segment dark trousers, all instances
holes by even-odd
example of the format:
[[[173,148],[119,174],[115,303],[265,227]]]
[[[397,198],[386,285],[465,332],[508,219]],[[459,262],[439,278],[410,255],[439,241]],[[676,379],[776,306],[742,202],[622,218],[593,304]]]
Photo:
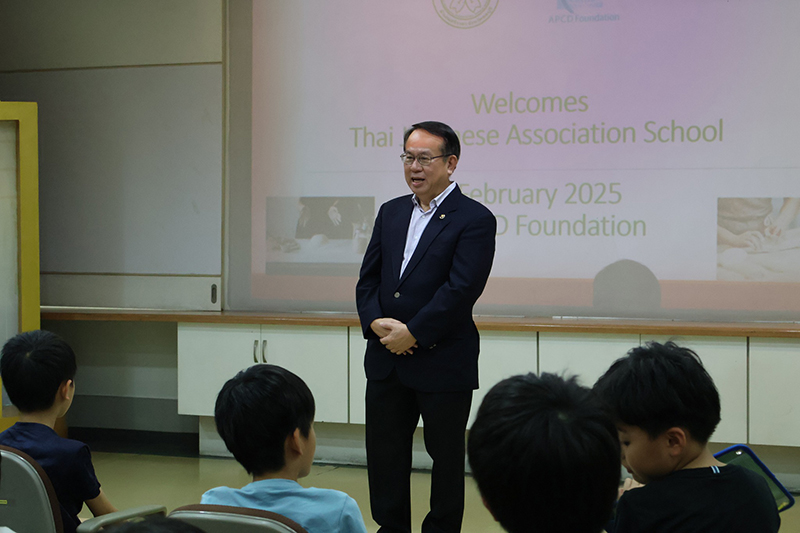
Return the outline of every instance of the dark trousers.
[[[379,531],[385,533],[410,533],[411,527],[410,482],[413,435],[421,414],[424,424],[424,440],[426,449],[432,460],[430,510],[422,525],[422,533],[451,533],[460,531],[463,517],[464,501],[465,433],[472,399],[472,391],[429,393],[416,391],[402,385],[393,370],[388,379],[379,381],[368,380],[366,397],[366,442],[370,499],[373,519],[381,526]]]

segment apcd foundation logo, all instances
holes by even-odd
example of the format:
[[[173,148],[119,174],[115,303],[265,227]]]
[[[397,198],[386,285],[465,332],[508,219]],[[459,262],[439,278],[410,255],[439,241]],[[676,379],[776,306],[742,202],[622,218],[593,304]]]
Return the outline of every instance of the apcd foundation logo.
[[[483,23],[491,17],[497,7],[499,0],[432,0],[437,13],[444,22],[451,26],[462,29],[467,29],[475,27]]]
[[[620,16],[616,13],[608,13],[608,5],[604,5],[604,0],[556,0],[556,4],[558,13],[550,15],[548,22],[553,23],[594,22],[601,22],[620,21]]]
[[[564,9],[574,14],[576,11],[589,8],[603,8],[603,0],[557,0],[557,5],[558,9]]]

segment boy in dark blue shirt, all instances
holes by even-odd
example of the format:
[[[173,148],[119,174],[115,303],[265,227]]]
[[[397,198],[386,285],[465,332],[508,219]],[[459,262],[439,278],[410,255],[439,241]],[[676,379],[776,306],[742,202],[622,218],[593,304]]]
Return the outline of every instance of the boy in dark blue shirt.
[[[54,430],[56,420],[64,415],[71,405],[75,390],[74,377],[76,370],[75,354],[68,344],[54,333],[38,330],[20,334],[10,339],[3,348],[0,363],[0,374],[10,400],[20,412],[19,422],[0,434],[0,444],[25,452],[40,464],[51,481],[59,501],[65,533],[74,533],[80,521],[77,515],[85,502],[95,516],[116,511],[102,491],[95,475],[88,447],[83,443],[58,436]]]
[[[594,390],[606,403],[616,423],[620,439],[622,464],[642,486],[623,493],[618,503],[615,522],[606,529],[611,533],[641,532],[776,533],[780,524],[776,503],[765,481],[757,474],[741,467],[720,463],[706,446],[720,419],[720,403],[717,389],[696,353],[671,342],[663,344],[652,342],[628,351],[627,356],[616,361],[594,386]]]

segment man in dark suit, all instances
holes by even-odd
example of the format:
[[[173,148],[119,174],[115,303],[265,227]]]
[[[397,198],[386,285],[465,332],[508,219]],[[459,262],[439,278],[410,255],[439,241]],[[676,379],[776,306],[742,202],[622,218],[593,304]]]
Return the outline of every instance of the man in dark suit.
[[[422,415],[426,449],[433,461],[430,511],[423,522],[422,533],[460,531],[464,505],[465,431],[474,390],[478,387],[479,336],[471,312],[485,285],[491,269],[495,249],[496,219],[486,207],[462,194],[451,178],[460,157],[460,142],[451,127],[435,121],[416,124],[405,133],[403,160],[406,181],[413,194],[393,199],[381,206],[364,259],[356,292],[357,305],[364,336],[368,341],[364,364],[367,376],[366,413],[366,442],[372,516],[384,532],[411,532],[410,485],[413,434]]]

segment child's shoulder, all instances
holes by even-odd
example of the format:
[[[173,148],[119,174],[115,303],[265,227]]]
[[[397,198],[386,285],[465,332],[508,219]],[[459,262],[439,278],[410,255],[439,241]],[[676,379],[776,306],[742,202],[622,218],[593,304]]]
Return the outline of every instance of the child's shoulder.
[[[0,444],[20,450],[27,453],[33,452],[34,457],[44,452],[67,455],[75,455],[81,453],[88,453],[88,446],[83,442],[59,436],[53,429],[46,425],[32,422],[17,422],[0,434]]]
[[[324,499],[343,500],[347,500],[352,499],[348,494],[342,491],[336,489],[313,487],[309,487],[304,489],[309,494],[315,497]]]
[[[0,433],[0,444],[14,447],[12,443],[17,442],[50,440],[59,437],[53,429],[46,425],[32,422],[23,422],[19,421]]]
[[[235,501],[237,505],[254,506],[270,510],[278,503],[284,504],[288,501],[294,502],[294,505],[306,506],[310,505],[335,508],[349,507],[351,501],[355,504],[354,500],[344,492],[334,489],[311,487],[304,487],[295,481],[286,479],[267,479],[252,482],[239,489],[223,486],[213,488],[205,492],[200,503],[230,504]]]
[[[760,493],[764,496],[771,494],[765,481],[756,473],[735,464],[719,467],[708,467],[675,471],[642,487],[625,492],[623,496],[630,505],[649,505],[653,503],[661,505],[666,501],[682,502],[678,505],[689,505],[701,502],[706,505],[713,505],[719,501],[730,501],[744,494]]]
[[[720,474],[724,474],[726,477],[731,479],[733,483],[742,487],[748,491],[761,491],[773,495],[765,478],[750,469],[737,465],[727,465],[723,467],[719,467]]]

